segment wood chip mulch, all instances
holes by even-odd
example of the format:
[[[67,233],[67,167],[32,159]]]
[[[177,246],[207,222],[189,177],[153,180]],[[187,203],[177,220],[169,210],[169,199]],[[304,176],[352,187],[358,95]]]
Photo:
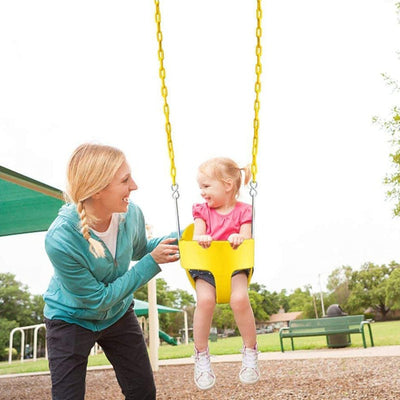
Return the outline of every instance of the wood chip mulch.
[[[261,379],[256,385],[247,386],[240,383],[238,379],[240,363],[214,363],[213,367],[218,380],[214,388],[204,392],[197,389],[193,382],[193,365],[171,366],[161,366],[155,377],[157,389],[157,400],[200,400],[204,399],[221,400],[270,400],[274,399],[285,400],[305,399],[310,400],[389,400],[400,399],[400,357],[369,357],[367,358],[321,359],[270,361],[260,361]],[[50,376],[39,376],[0,378],[0,400],[51,400],[51,391]],[[86,400],[124,400],[116,380],[113,370],[88,371],[87,376]]]

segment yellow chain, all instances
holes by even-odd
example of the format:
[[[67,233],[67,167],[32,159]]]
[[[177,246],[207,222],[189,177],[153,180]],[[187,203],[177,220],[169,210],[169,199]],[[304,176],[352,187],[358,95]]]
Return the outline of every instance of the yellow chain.
[[[163,63],[164,57],[164,52],[162,46],[162,38],[163,40],[161,29],[161,17],[159,5],[159,1],[155,0],[156,11],[155,15],[155,19],[157,27],[158,53],[159,64],[160,64],[159,70],[159,74],[161,81],[161,93],[164,100],[164,104],[163,108],[166,122],[165,125],[165,129],[167,136],[168,149],[171,167],[170,168],[170,173],[172,180],[172,185],[176,187],[176,170],[174,158],[174,152],[172,139],[171,134],[171,124],[169,120],[169,106],[167,101],[168,91],[165,83],[166,73]]]
[[[261,89],[261,84],[260,77],[262,70],[261,57],[262,53],[261,40],[262,33],[261,22],[262,17],[261,0],[257,0],[257,11],[256,13],[257,19],[256,38],[257,36],[256,55],[257,59],[255,71],[256,75],[255,91],[256,95],[254,105],[255,116],[254,119],[254,134],[253,138],[252,159],[251,170],[252,174],[253,182],[256,182],[257,166],[258,140],[259,120],[258,116],[260,108],[259,96]]]
[[[158,53],[158,57],[160,66],[159,70],[159,74],[161,81],[161,93],[164,100],[164,113],[166,121],[165,128],[167,134],[168,148],[171,166],[170,172],[173,186],[176,186],[176,171],[172,138],[171,133],[171,124],[169,120],[169,106],[167,100],[168,91],[165,82],[166,72],[163,64],[164,56],[164,52],[162,46],[161,17],[159,5],[159,0],[154,0],[156,8],[155,19],[157,27]],[[259,120],[258,113],[259,115],[260,105],[259,96],[261,89],[261,83],[260,78],[262,70],[261,57],[262,53],[261,40],[262,33],[261,22],[262,17],[261,0],[257,0],[257,11],[256,13],[257,19],[256,38],[257,36],[256,55],[257,59],[255,71],[256,75],[255,91],[256,95],[254,105],[255,116],[254,117],[254,131],[252,153],[252,160],[251,169],[253,182],[256,182],[257,166],[258,140]]]

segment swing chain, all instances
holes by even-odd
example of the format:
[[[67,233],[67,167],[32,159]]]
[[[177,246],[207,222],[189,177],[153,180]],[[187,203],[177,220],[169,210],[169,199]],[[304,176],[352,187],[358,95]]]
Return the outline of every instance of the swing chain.
[[[167,136],[168,151],[170,160],[170,173],[172,181],[172,185],[175,186],[176,184],[176,169],[174,157],[174,152],[172,139],[171,132],[171,124],[169,118],[169,107],[167,99],[168,94],[168,90],[165,82],[166,74],[163,62],[164,62],[164,51],[162,45],[163,36],[161,29],[161,16],[159,4],[159,0],[154,0],[156,8],[155,17],[157,28],[158,53],[159,65],[159,75],[161,82],[161,92],[164,102],[163,109],[165,117],[165,129]]]
[[[178,184],[173,184],[175,185],[171,185],[172,195],[172,197],[175,201],[176,222],[177,226],[177,238],[179,241],[181,233],[180,224],[179,213],[178,200],[180,196],[179,192],[179,188]]]
[[[256,75],[255,91],[256,95],[254,103],[254,109],[255,113],[253,126],[254,130],[253,142],[251,171],[253,180],[253,182],[256,182],[257,166],[257,161],[256,161],[258,150],[258,140],[259,120],[258,113],[259,115],[260,106],[259,95],[261,91],[261,83],[260,78],[262,71],[261,57],[262,53],[261,39],[262,33],[262,29],[261,25],[262,15],[261,0],[257,0],[257,9],[256,13],[257,21],[256,36],[257,40],[256,51],[256,65],[255,69]]]
[[[179,241],[181,231],[180,226],[178,200],[180,196],[178,184],[176,182],[176,170],[174,152],[171,131],[171,124],[169,118],[169,107],[167,99],[168,91],[165,81],[166,73],[164,66],[164,51],[162,45],[163,36],[161,29],[161,16],[159,4],[159,0],[154,0],[156,10],[155,15],[155,19],[157,27],[158,54],[159,64],[159,75],[161,82],[161,93],[164,103],[163,108],[165,119],[165,129],[167,137],[168,152],[170,160],[170,173],[172,181],[171,189],[172,191],[172,196],[175,201],[175,206],[177,229],[177,236]]]
[[[254,238],[254,234],[255,230],[254,228],[255,218],[255,198],[257,194],[257,185],[258,185],[256,181],[250,181],[249,186],[250,186],[250,190],[249,192],[252,199],[252,214],[251,233],[251,237]]]
[[[172,185],[171,187],[173,192],[172,197],[175,199],[178,230],[178,234],[180,233],[178,205],[179,191],[176,182],[176,170],[174,152],[171,131],[171,124],[169,118],[169,107],[167,99],[168,93],[165,81],[166,73],[164,66],[164,51],[162,45],[163,35],[161,29],[161,17],[159,0],[154,0],[156,9],[155,16],[155,20],[157,27],[158,55],[159,63],[159,75],[161,82],[161,92],[164,102],[163,109],[165,117],[165,129],[167,136],[168,151],[170,160],[170,173],[172,180]],[[252,178],[250,194],[252,196],[253,210],[253,218],[252,231],[254,222],[254,200],[257,193],[256,186],[257,163],[258,143],[259,119],[260,102],[259,97],[261,89],[261,83],[260,78],[262,70],[261,58],[262,52],[261,40],[262,32],[261,22],[262,16],[261,0],[257,0],[257,7],[256,16],[257,20],[256,35],[257,42],[256,47],[256,65],[255,70],[256,74],[254,111],[255,111],[253,124],[254,132],[252,150],[252,157],[251,170]]]

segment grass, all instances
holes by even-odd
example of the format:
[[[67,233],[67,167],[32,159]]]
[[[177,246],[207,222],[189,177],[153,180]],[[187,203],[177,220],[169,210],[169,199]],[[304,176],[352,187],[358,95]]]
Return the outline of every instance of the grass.
[[[389,322],[380,322],[372,324],[372,329],[375,346],[400,345],[400,321],[391,321]],[[26,373],[48,371],[48,364],[47,360],[41,359],[35,362],[28,360],[22,363],[19,361],[14,361],[10,364],[7,362],[0,362],[0,375],[9,374]],[[229,337],[231,338],[218,339],[217,342],[210,342],[210,352],[215,355],[235,354],[238,353],[242,346],[242,341],[240,337]],[[162,344],[159,349],[159,360],[167,359],[191,357],[193,353],[193,343],[187,345],[171,346],[166,344]],[[262,352],[269,352],[280,351],[279,334],[277,332],[270,334],[263,334],[257,336],[259,350]],[[295,349],[298,350],[327,348],[326,337],[320,337],[314,337],[298,338],[294,339]],[[95,356],[90,356],[88,365],[93,366],[110,365],[104,354],[100,354]],[[350,336],[352,342],[351,347],[362,347],[362,339],[360,334],[354,334]],[[285,339],[284,344],[285,350],[290,351],[290,339]],[[370,347],[369,337],[366,332],[367,347]]]

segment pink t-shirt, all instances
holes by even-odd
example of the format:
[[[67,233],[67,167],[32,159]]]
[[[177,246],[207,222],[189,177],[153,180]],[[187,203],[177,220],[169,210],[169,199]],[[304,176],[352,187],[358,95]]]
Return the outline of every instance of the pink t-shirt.
[[[206,203],[194,204],[192,208],[192,211],[194,219],[199,218],[205,221],[206,227],[206,234],[211,236],[215,240],[227,240],[230,235],[234,233],[239,233],[241,225],[252,222],[252,209],[251,205],[245,203],[237,202],[234,209],[229,214],[219,214],[216,210],[209,207]]]

